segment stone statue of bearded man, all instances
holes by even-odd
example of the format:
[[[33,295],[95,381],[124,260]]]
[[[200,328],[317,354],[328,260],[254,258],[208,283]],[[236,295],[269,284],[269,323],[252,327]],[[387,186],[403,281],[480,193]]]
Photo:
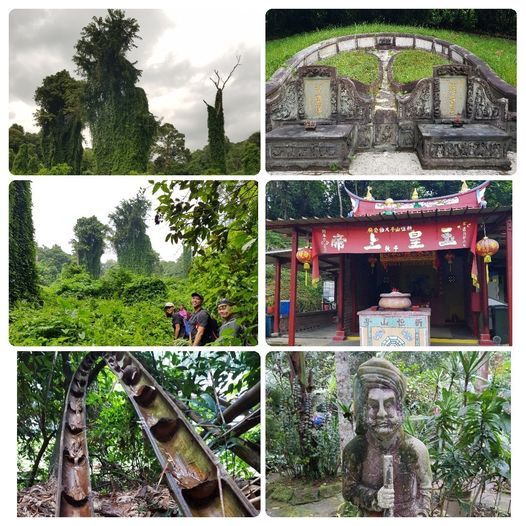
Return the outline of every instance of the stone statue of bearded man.
[[[427,448],[421,441],[405,433],[402,428],[403,420],[403,405],[406,389],[406,381],[399,369],[385,359],[373,358],[362,364],[358,369],[354,382],[354,407],[356,436],[345,446],[343,454],[343,496],[359,508],[362,516],[429,516],[430,510],[432,476]],[[392,464],[391,472],[392,482],[386,485],[384,475],[385,458]]]

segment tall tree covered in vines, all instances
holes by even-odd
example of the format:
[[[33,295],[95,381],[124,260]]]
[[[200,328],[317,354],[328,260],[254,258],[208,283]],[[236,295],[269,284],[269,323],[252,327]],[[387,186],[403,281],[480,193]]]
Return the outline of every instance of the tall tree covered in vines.
[[[154,269],[155,264],[158,259],[152,248],[151,242],[147,232],[146,220],[150,205],[149,201],[144,196],[142,189],[134,198],[127,200],[122,200],[113,213],[109,215],[114,230],[110,240],[116,253],[119,265],[140,274],[150,275]]]
[[[133,43],[138,37],[139,25],[136,19],[125,17],[124,11],[110,9],[106,17],[93,17],[92,22],[83,28],[80,39],[75,46],[76,52],[73,59],[78,69],[78,73],[86,79],[86,87],[84,95],[84,103],[92,137],[96,172],[100,174],[126,174],[136,172],[146,172],[150,149],[154,140],[156,128],[155,118],[149,111],[147,98],[143,89],[135,86],[142,72],[126,58],[127,53],[137,46]]]
[[[101,271],[101,257],[104,251],[105,245],[105,237],[108,231],[107,226],[100,222],[95,215],[90,217],[82,217],[78,219],[74,227],[74,231],[75,237],[72,241],[78,264],[84,266],[93,278],[99,278]]]
[[[43,163],[47,169],[57,165],[68,164],[74,174],[80,174],[83,151],[81,134],[83,126],[82,115],[81,94],[84,83],[72,78],[67,70],[63,70],[55,74],[45,77],[42,83],[35,92],[35,101],[39,107],[35,114],[35,120],[41,128],[41,143],[43,155]]]
[[[36,263],[36,246],[34,238],[34,232],[32,214],[32,201],[30,181],[13,181],[9,188],[9,302],[13,305],[16,301],[23,300],[32,301],[39,297]]]
[[[210,153],[210,164],[209,172],[223,174],[227,173],[226,160],[226,141],[224,124],[223,91],[235,70],[240,64],[240,57],[237,57],[237,62],[225,80],[222,79],[217,70],[214,71],[215,78],[210,79],[216,88],[215,102],[213,106],[204,101],[207,107],[207,115],[208,141]]]

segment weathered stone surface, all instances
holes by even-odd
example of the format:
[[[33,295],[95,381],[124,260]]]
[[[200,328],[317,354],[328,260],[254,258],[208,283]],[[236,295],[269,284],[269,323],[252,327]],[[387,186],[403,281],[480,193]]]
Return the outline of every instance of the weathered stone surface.
[[[461,129],[441,124],[418,124],[417,129],[417,153],[422,166],[429,168],[459,167],[467,169],[483,167],[509,170],[511,166],[507,157],[507,153],[510,136],[504,131],[491,125],[481,124],[466,124]]]
[[[396,111],[388,109],[377,109],[374,115],[374,145],[376,148],[387,149],[394,149],[398,142],[398,128]]]
[[[304,114],[306,119],[329,119],[331,115],[331,81],[329,77],[321,78],[306,78],[303,80],[304,84],[304,105],[305,103]]]
[[[432,48],[432,41],[430,41],[426,39],[416,38],[415,41],[415,47],[419,49],[426,50],[430,51]]]
[[[319,58],[322,59],[330,57],[338,53],[337,44],[333,44],[328,46],[324,47],[319,50]]]
[[[405,47],[412,48],[414,44],[414,39],[411,37],[407,37],[397,36],[395,40],[396,46],[396,47],[405,48]]]
[[[301,169],[305,170],[321,168],[330,169],[335,169],[348,166],[349,160],[352,150],[354,125],[350,124],[340,125],[319,125],[316,130],[306,131],[301,126],[284,126],[267,133],[266,148],[267,169],[272,170],[276,169],[291,170]]]
[[[356,45],[356,40],[354,38],[350,38],[345,40],[341,40],[338,45],[339,45],[339,48],[340,52],[349,51],[356,49],[357,43]]]
[[[467,86],[467,76],[445,76],[439,78],[440,102],[440,118],[451,119],[458,115],[465,116],[466,112]]]
[[[295,489],[293,495],[290,501],[291,504],[295,505],[299,505],[318,501],[320,498],[320,493],[317,487],[300,487]]]
[[[403,408],[406,389],[406,380],[402,373],[390,362],[381,358],[372,358],[359,366],[354,383],[356,437],[351,440],[344,449],[342,462],[343,480],[343,497],[357,506],[362,516],[428,516],[430,512],[432,477],[428,451],[422,442],[402,431],[403,423]]]
[[[358,47],[361,48],[371,48],[375,46],[375,38],[373,37],[360,37],[362,38],[357,38]]]
[[[432,84],[431,79],[422,79],[417,84],[414,90],[409,94],[405,96],[401,96],[397,95],[398,109],[398,114],[400,121],[409,120],[432,120],[433,116],[433,107]]]
[[[272,499],[281,502],[289,502],[292,498],[294,494],[294,490],[292,487],[286,486],[282,484],[276,484],[267,495],[267,497],[272,497]]]

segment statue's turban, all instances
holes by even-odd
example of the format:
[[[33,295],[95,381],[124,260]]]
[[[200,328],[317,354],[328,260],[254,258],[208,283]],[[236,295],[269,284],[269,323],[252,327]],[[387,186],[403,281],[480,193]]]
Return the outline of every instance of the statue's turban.
[[[388,361],[381,358],[372,358],[360,365],[357,371],[356,378],[360,385],[366,392],[373,388],[388,388],[393,390],[397,395],[401,403],[404,401],[407,386],[405,378],[398,368]]]

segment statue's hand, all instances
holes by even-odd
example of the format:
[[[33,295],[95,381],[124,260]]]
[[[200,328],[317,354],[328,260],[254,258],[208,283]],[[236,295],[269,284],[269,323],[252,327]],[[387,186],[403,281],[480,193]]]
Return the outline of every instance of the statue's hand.
[[[377,504],[380,508],[388,509],[394,506],[395,493],[393,488],[389,488],[384,486],[382,486],[378,491],[376,496]]]

